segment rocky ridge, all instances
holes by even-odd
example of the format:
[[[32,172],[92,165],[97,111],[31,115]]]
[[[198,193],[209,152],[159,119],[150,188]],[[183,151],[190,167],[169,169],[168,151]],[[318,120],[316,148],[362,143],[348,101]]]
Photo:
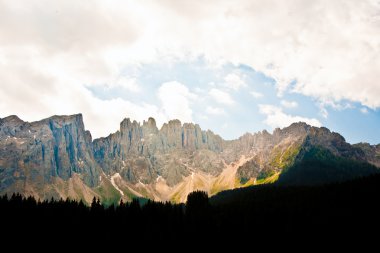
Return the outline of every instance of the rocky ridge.
[[[210,194],[214,194],[222,190],[268,182],[274,179],[281,171],[302,158],[302,154],[308,147],[321,146],[331,151],[334,155],[368,162],[380,166],[380,147],[367,144],[349,145],[341,135],[324,128],[316,128],[303,123],[295,123],[286,128],[273,130],[273,135],[265,131],[252,134],[248,133],[235,140],[226,141],[209,130],[204,132],[198,124],[186,123],[182,124],[179,120],[171,120],[158,129],[154,119],[150,118],[142,123],[125,119],[121,122],[119,131],[103,138],[92,140],[90,132],[85,130],[82,114],[68,116],[55,116],[36,122],[24,122],[15,115],[0,119],[0,194],[17,192],[43,199],[50,198],[79,198],[89,202],[93,196],[100,197],[104,203],[118,202],[121,198],[127,201],[134,197],[145,197],[162,201],[169,200],[179,202],[185,201],[188,193],[197,189],[205,190]]]

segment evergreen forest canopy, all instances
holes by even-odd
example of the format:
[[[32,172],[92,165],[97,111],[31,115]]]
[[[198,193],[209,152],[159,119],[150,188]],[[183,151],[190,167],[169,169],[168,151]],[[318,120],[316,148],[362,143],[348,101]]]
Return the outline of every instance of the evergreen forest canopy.
[[[379,212],[380,175],[379,174],[342,183],[314,186],[286,186],[273,184],[262,185],[223,192],[209,199],[205,192],[198,191],[190,194],[186,204],[165,203],[148,200],[144,203],[136,199],[129,203],[121,203],[116,206],[105,207],[95,198],[90,206],[86,206],[82,201],[64,200],[37,201],[32,197],[25,198],[17,193],[9,197],[5,196],[0,198],[0,210],[2,238],[14,239],[14,235],[23,240],[43,238],[49,240],[68,237],[79,237],[83,242],[87,239],[109,243],[117,241],[141,241],[160,242],[167,241],[179,243],[186,242],[191,238],[199,242],[210,242],[214,239],[245,242],[246,238],[256,244],[278,235],[280,239],[297,237],[310,239],[314,236],[329,238],[361,236],[372,236],[371,229],[377,229],[380,224]],[[36,233],[36,228],[43,232]]]

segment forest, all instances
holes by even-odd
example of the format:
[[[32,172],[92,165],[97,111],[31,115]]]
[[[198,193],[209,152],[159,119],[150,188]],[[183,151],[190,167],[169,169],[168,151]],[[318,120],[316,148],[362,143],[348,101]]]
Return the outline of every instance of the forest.
[[[0,201],[1,235],[2,240],[24,240],[54,242],[63,242],[68,241],[85,242],[89,240],[102,243],[159,242],[169,245],[176,243],[188,243],[190,239],[195,243],[214,243],[226,240],[248,246],[260,245],[265,242],[284,240],[311,240],[315,239],[327,241],[341,238],[349,242],[348,238],[371,240],[377,236],[380,223],[380,207],[379,203],[380,183],[380,174],[353,180],[347,182],[316,186],[286,186],[273,184],[256,186],[222,192],[210,199],[205,192],[198,191],[191,193],[188,197],[186,204],[175,204],[150,201],[142,202],[136,199],[129,203],[120,202],[117,206],[104,207],[98,199],[94,199],[90,207],[75,200],[60,200],[38,201],[31,197],[25,198],[18,194],[10,196],[1,196]]]

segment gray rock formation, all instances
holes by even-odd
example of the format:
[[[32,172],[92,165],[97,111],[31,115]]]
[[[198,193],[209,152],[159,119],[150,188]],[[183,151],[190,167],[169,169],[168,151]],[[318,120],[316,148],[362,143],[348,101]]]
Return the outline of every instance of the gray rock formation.
[[[199,126],[189,123],[181,124],[180,120],[172,120],[164,124],[160,130],[157,129],[155,119],[149,118],[147,122],[144,121],[142,126],[135,121],[131,122],[130,119],[124,119],[121,123],[119,131],[107,137],[94,140],[94,155],[96,160],[107,174],[120,173],[122,177],[131,182],[136,183],[140,181],[146,183],[150,183],[159,176],[163,176],[167,181],[169,185],[173,185],[181,181],[183,176],[190,175],[187,166],[195,165],[196,167],[210,172],[212,163],[205,163],[198,167],[197,159],[192,159],[198,154],[197,151],[204,150],[215,152],[222,152],[224,143],[223,139],[210,131],[202,131]]]
[[[210,131],[203,131],[197,124],[187,123],[183,124],[178,120],[171,120],[158,129],[154,119],[150,118],[141,124],[126,118],[120,124],[120,130],[106,137],[92,140],[90,132],[85,130],[82,114],[68,116],[55,116],[36,122],[24,122],[15,115],[0,119],[0,194],[20,192],[26,195],[32,195],[42,198],[57,197],[90,198],[94,195],[106,194],[117,200],[124,196],[144,196],[162,200],[171,199],[184,199],[177,194],[185,194],[187,189],[200,188],[215,193],[229,187],[236,187],[254,183],[276,175],[302,157],[302,153],[310,147],[321,146],[331,151],[334,155],[367,162],[380,166],[380,145],[374,146],[364,143],[349,145],[342,136],[325,128],[312,127],[304,123],[295,123],[286,128],[274,130],[273,134],[264,131],[253,134],[247,133],[235,140],[227,141]]]
[[[368,143],[359,143],[352,145],[356,148],[364,152],[364,159],[370,163],[378,167],[380,167],[380,144],[376,145],[371,145]]]
[[[21,120],[16,116],[10,116],[0,120],[0,181],[1,179],[0,192],[10,193],[16,190],[25,193],[34,194],[34,191],[40,191],[42,198],[44,195],[44,186],[53,183],[52,179],[56,177],[66,180],[72,177],[73,173],[77,173],[88,186],[92,187],[97,186],[100,170],[93,157],[91,132],[85,131],[82,114],[70,116],[56,116],[36,122],[29,123]]]

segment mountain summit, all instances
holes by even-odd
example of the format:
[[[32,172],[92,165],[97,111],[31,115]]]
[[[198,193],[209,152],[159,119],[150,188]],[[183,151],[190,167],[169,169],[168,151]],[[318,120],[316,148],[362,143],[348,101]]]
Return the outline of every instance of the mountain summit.
[[[376,166],[380,166],[380,147],[362,143],[350,146],[341,135],[323,127],[319,128],[310,126],[304,123],[295,123],[283,129],[275,129],[271,135],[266,130],[252,134],[248,133],[235,140],[227,141],[210,131],[203,131],[198,124],[186,123],[182,124],[179,120],[171,120],[158,129],[154,118],[150,118],[141,124],[126,117],[120,124],[120,130],[106,137],[92,140],[91,133],[85,130],[82,114],[67,116],[55,116],[35,122],[24,122],[15,115],[0,119],[0,194],[11,194],[16,192],[42,199],[55,198],[66,198],[81,199],[89,203],[94,196],[100,198],[104,204],[116,203],[121,199],[128,201],[135,197],[141,197],[164,201],[184,202],[188,194],[195,190],[203,190],[212,195],[223,190],[277,181],[284,183],[301,183],[304,181],[293,181],[292,171],[302,170],[299,165],[310,157],[340,161],[335,164],[366,164],[365,169],[352,169],[347,173],[332,173],[333,168],[323,178],[330,182],[344,180],[377,172]],[[306,179],[305,184],[312,182]]]

